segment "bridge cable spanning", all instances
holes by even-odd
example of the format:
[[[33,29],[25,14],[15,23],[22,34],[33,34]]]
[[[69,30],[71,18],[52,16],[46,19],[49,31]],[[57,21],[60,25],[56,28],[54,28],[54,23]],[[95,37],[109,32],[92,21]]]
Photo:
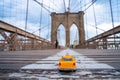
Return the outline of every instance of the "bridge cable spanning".
[[[90,5],[86,8],[82,11],[85,11],[94,4],[97,0],[92,0]]]
[[[40,16],[40,20],[39,24],[40,22],[39,29],[39,37],[41,34],[41,28],[42,16],[42,6],[41,9]],[[42,4],[43,4],[43,0],[42,0]]]
[[[112,7],[111,0],[109,0],[110,8],[111,16],[112,26],[114,29],[114,25],[113,12]],[[115,33],[114,35],[114,46],[115,44]],[[113,28],[113,32],[114,34],[114,30]]]
[[[42,23],[42,8],[44,8],[45,10],[48,11],[49,14],[48,15],[50,15],[51,12],[50,9],[56,10],[50,7],[50,1],[49,1],[49,6],[46,6],[45,4],[43,4],[43,0],[42,1],[41,3],[36,0],[33,1],[37,2],[41,6],[41,14],[40,14],[40,28],[39,28],[39,36],[41,36],[41,31],[44,27],[41,27],[41,23]],[[49,29],[48,29],[48,35],[49,35]],[[46,7],[45,7],[46,6]],[[46,8],[47,7],[47,8]],[[49,20],[48,20],[49,21]],[[34,33],[34,32],[33,33]]]
[[[102,31],[106,31],[97,27],[96,16],[95,12],[94,3],[98,0],[92,0],[92,4],[87,8],[86,8],[86,4],[84,5],[86,9],[87,9],[91,6],[93,5],[93,10],[94,16],[95,26],[94,26],[90,24],[87,25],[91,25],[91,26],[96,28],[96,34],[98,35],[97,29],[101,30]],[[112,7],[111,0],[109,0],[110,8],[111,15],[112,25],[114,29],[114,25],[113,12]]]
[[[94,18],[96,30],[96,35],[98,35],[97,28],[96,16],[94,7],[94,3],[93,5],[93,8]]]
[[[25,32],[27,30],[27,26],[28,16],[29,4],[29,0],[27,0],[26,12],[26,16],[25,25]]]
[[[51,11],[45,7],[43,3],[41,3],[36,0],[33,0],[37,3],[47,11],[51,13]],[[48,6],[47,5],[47,7],[48,7]]]
[[[93,41],[102,40],[103,43],[103,47],[104,49],[107,49],[107,47],[108,47],[112,45],[115,49],[118,49],[119,45],[120,42],[118,42],[118,37],[115,35],[119,33],[115,33],[116,29],[114,29],[115,28],[115,25],[114,24],[116,23],[114,22],[114,16],[113,15],[114,12],[113,12],[113,6],[112,6],[112,3],[111,0],[109,0],[108,4],[109,3],[109,8],[108,9],[110,9],[110,19],[111,19],[112,27],[113,27],[113,29],[111,29],[111,31],[105,32],[106,31],[101,29],[100,30],[104,31],[104,33],[103,34],[101,34],[99,36],[102,36],[98,38],[96,37],[90,38],[93,39]],[[110,33],[110,35],[104,36],[105,33]],[[95,25],[96,26],[96,31],[99,28]],[[120,26],[117,27],[117,28],[120,28]],[[93,9],[93,12],[94,12],[94,9]],[[95,38],[97,39],[95,40]],[[118,4],[118,1],[117,4]],[[94,4],[93,7],[94,7]],[[118,5],[117,5],[118,8]],[[111,40],[108,39],[111,39]],[[118,14],[118,12],[117,13]],[[115,5],[115,4],[114,4]],[[115,10],[114,10],[115,11]],[[118,16],[118,15],[117,16]],[[95,17],[94,17],[95,18]],[[113,37],[112,36],[113,36]],[[112,41],[111,41],[112,40]],[[110,42],[111,41],[111,42]],[[113,42],[112,41],[113,41]]]
[[[46,27],[50,25],[50,23],[46,25],[42,27],[41,26],[41,30],[44,29],[48,28]],[[39,31],[39,29],[36,30],[31,33],[34,33],[38,31]]]
[[[81,4],[82,4],[81,0],[79,0],[79,5],[80,3],[79,8],[79,10],[82,11]],[[84,4],[85,2],[85,0],[84,0]]]
[[[114,24],[113,13],[112,7],[111,0],[109,0],[110,8],[111,15],[112,25],[113,29],[114,28]]]
[[[17,28],[17,27],[7,23],[0,20],[0,33],[5,39],[5,43],[4,43],[0,43],[1,44],[0,47],[1,47],[2,44],[6,45],[6,43],[11,45],[8,46],[9,48],[9,50],[28,50],[32,49],[30,50],[37,49],[43,49],[54,48],[54,44],[47,40],[39,36],[37,36],[33,34],[19,28]],[[13,35],[11,36],[7,35],[5,32],[5,31],[8,32],[9,32]],[[23,38],[22,37],[27,37],[27,39]],[[2,46],[5,48],[7,46]],[[24,42],[25,39],[26,42]],[[21,37],[17,37],[20,36],[21,36]]]
[[[70,11],[70,0],[69,0],[68,9],[67,7],[69,13]]]
[[[27,0],[26,12],[26,16],[25,25],[25,31],[27,31],[27,25],[28,17],[29,5],[29,0]],[[27,45],[27,36],[25,32],[25,45]],[[26,49],[26,46],[25,47]]]
[[[63,0],[64,5],[64,9],[66,13],[66,7],[65,0]]]
[[[73,6],[71,6],[71,10],[75,9],[74,10],[77,8],[79,8],[77,4],[77,1],[72,2],[74,1],[72,0],[71,3],[75,5]]]
[[[84,5],[81,4],[82,2],[80,1],[80,4],[79,7],[78,7],[78,5],[74,6],[74,8],[71,8],[74,9],[74,11],[78,11],[78,10],[81,10],[85,12],[86,10],[88,10],[97,0],[92,0],[90,2],[88,2],[87,3],[84,1]],[[78,9],[78,8],[80,8]],[[81,6],[80,6],[81,5]],[[83,9],[83,10],[82,10]]]
[[[87,40],[89,38],[88,33],[87,22],[87,13],[85,17],[86,21],[86,28],[85,26],[86,30],[86,32]],[[84,0],[84,3],[86,3],[86,0]],[[86,9],[86,6],[85,7]],[[85,12],[86,12],[86,11],[85,10]]]
[[[105,32],[106,29],[101,29],[101,28],[99,28],[99,25],[103,25],[101,27],[105,26],[105,27],[107,27],[107,25],[109,25],[111,23],[110,27],[111,27],[111,24],[113,28],[117,25],[117,22],[116,19],[118,19],[119,22],[119,18],[116,18],[116,17],[119,17],[118,11],[119,12],[119,9],[118,8],[119,8],[119,5],[118,5],[118,0],[116,2],[112,3],[113,0],[109,0],[106,2],[105,1],[103,2],[103,1],[101,1],[100,0],[98,1],[98,0],[89,0],[89,2],[85,2],[85,0],[84,0],[84,2],[82,2],[83,0],[77,0],[77,1],[73,1],[73,0],[68,0],[69,2],[65,2],[65,0],[62,1],[60,2],[60,0],[58,2],[57,4],[56,3],[54,3],[54,1],[52,0],[52,1],[50,1],[48,0],[47,2],[49,2],[49,4],[46,5],[45,3],[43,3],[43,0],[39,1],[39,0],[32,0],[34,2],[38,4],[41,5],[38,7],[40,9],[42,10],[39,12],[40,13],[39,16],[37,16],[39,18],[36,21],[38,20],[38,22],[36,22],[36,23],[40,23],[38,25],[35,25],[36,28],[38,27],[39,29],[37,29],[37,30],[35,29],[36,31],[32,32],[35,33],[36,31],[40,31],[38,33],[39,36],[41,36],[41,30],[43,30],[44,29],[44,31],[46,30],[47,31],[48,30],[48,32],[46,33],[45,31],[46,34],[45,34],[45,37],[46,35],[49,35],[49,32],[50,32],[49,26],[45,26],[45,27],[42,26],[43,24],[42,24],[43,21],[42,21],[44,16],[44,14],[43,14],[44,12],[43,11],[44,8],[48,12],[48,17],[47,20],[45,20],[47,22],[47,20],[48,20],[48,23],[50,22],[50,20],[48,20],[48,18],[50,18],[50,15],[49,15],[52,12],[52,10],[58,10],[60,12],[60,10],[57,8],[60,7],[60,9],[62,8],[62,10],[61,10],[63,12],[62,10],[65,10],[65,13],[66,11],[70,12],[71,11],[71,12],[74,12],[76,9],[78,13],[78,9],[80,11],[80,9],[83,10],[86,13],[85,19],[86,19],[86,30],[87,32],[86,32],[87,33],[86,36],[87,36],[87,38],[90,37],[92,35],[88,34],[88,31],[89,29],[88,28],[90,24],[90,27],[94,27],[95,30],[96,30],[96,35],[99,35],[101,32],[99,30],[101,30],[101,31]],[[26,0],[27,3],[26,4],[25,6],[26,6],[25,10],[23,11],[24,12],[24,14],[20,14],[20,11],[18,11],[19,10],[19,7],[18,8],[14,8],[16,11],[13,12],[15,13],[15,17],[13,17],[14,14],[12,14],[12,9],[11,8],[13,8],[11,7],[12,6],[12,3],[10,3],[11,4],[6,6],[6,1],[5,0],[3,0],[1,4],[3,3],[3,5],[2,5],[3,9],[1,9],[2,11],[0,12],[0,14],[3,14],[1,16],[2,19],[3,19],[3,21],[6,20],[6,22],[8,22],[7,17],[9,17],[11,19],[13,18],[19,19],[17,16],[18,14],[20,14],[20,17],[22,15],[22,17],[20,18],[20,20],[16,21],[19,22],[20,24],[19,25],[22,24],[24,25],[25,31],[28,31],[29,30],[29,27],[28,26],[30,25],[30,20],[29,19],[31,19],[31,17],[29,18],[29,14],[30,14],[30,16],[31,16],[31,14],[30,13],[31,11],[30,11],[30,0]],[[114,41],[112,42],[113,45],[113,42],[114,42],[114,45],[113,46],[117,44],[118,40],[116,38],[120,34],[112,34],[110,36],[107,36],[107,37],[103,37],[102,38],[100,37],[100,39],[99,40],[101,40],[101,42],[103,41],[103,38],[106,38],[107,39],[108,37],[112,37],[112,39],[111,40]],[[89,11],[89,9],[91,9],[91,7],[93,7],[93,9],[92,12],[91,12],[93,16],[92,17],[93,18],[93,22],[95,24],[89,23],[89,21],[87,21],[87,20],[89,20],[89,18],[92,18],[88,16],[89,14],[87,14],[87,11]],[[99,6],[99,4],[96,4],[94,5],[94,3],[97,1],[99,3],[99,1],[103,3],[105,2],[105,5],[103,5],[101,6],[101,5]],[[16,5],[21,2],[18,2],[17,0],[15,1],[14,5]],[[11,22],[13,25],[17,25],[13,23],[12,19],[11,21],[9,20],[9,24]],[[102,15],[101,14],[98,14],[99,11],[101,11],[104,12]],[[101,10],[103,6],[105,6],[106,11],[105,10]],[[59,4],[61,5],[61,2],[63,3],[63,7],[58,6]],[[80,1],[80,3],[81,5],[79,5],[79,7],[78,7],[78,4],[79,4],[78,1]],[[97,8],[100,8],[100,10],[99,10],[98,12],[96,11],[97,10]],[[24,24],[23,23],[20,23],[20,22],[22,22],[22,20],[24,20]],[[25,36],[24,36],[24,41],[25,41],[25,39],[27,39],[28,40],[28,38],[25,38]],[[51,2],[54,6],[50,6],[51,5]],[[54,7],[56,4],[58,7]],[[9,34],[9,32],[8,32],[8,36],[12,34]],[[118,10],[116,11],[117,13],[114,12],[115,10]],[[113,33],[115,32],[114,29],[113,29]],[[98,40],[93,40],[97,42]],[[74,6],[72,4],[75,3]],[[115,6],[115,3],[116,3],[116,6]],[[107,23],[109,21],[110,23]],[[9,12],[8,14],[7,12]],[[32,15],[33,17],[34,15]],[[105,15],[107,15],[106,17]],[[54,11],[57,12],[57,11]],[[101,22],[98,22],[101,21]],[[95,34],[95,31],[94,31]],[[74,2],[72,3],[72,2]],[[69,3],[67,4],[67,3]],[[106,5],[106,4],[108,4]],[[108,6],[106,7],[106,6]],[[8,10],[8,9],[10,9]],[[23,10],[21,9],[21,10]],[[105,13],[105,12],[107,12]],[[108,14],[108,13],[110,13]],[[116,16],[116,15],[118,15]],[[21,20],[21,19],[23,19]],[[105,22],[106,21],[106,23]],[[35,23],[33,22],[33,23]],[[30,27],[32,27],[30,26]],[[16,33],[18,33],[16,32]],[[103,36],[101,35],[101,36]],[[116,2],[117,2],[117,3]],[[22,3],[21,3],[22,4]],[[21,7],[21,6],[20,6]],[[40,7],[40,8],[39,7]],[[54,8],[53,7],[54,7]],[[117,9],[116,9],[117,8]],[[74,9],[74,10],[73,10]],[[109,11],[108,11],[109,10]],[[91,14],[90,14],[91,15]],[[104,16],[105,16],[105,17]],[[36,19],[36,18],[35,18]],[[103,22],[104,21],[104,22]],[[103,22],[103,23],[102,23]],[[49,24],[48,24],[49,25]],[[19,27],[20,27],[20,26]],[[37,26],[37,27],[36,27]],[[22,28],[22,27],[21,27]],[[48,33],[48,34],[47,34]],[[113,37],[114,36],[114,37]],[[108,40],[109,40],[109,39]]]
[[[80,0],[79,4],[79,8],[78,5],[77,0],[76,3],[75,2],[73,8],[70,9],[73,10],[74,8],[74,11],[80,10],[81,11],[82,10],[81,1],[82,0]]]
[[[50,2],[51,1],[51,2],[53,6],[53,11],[55,12],[58,11],[54,8],[57,7],[55,8],[60,9],[60,6],[56,4],[55,5],[55,0],[52,1],[52,0],[51,0],[49,0],[49,5],[50,3]],[[59,0],[58,3],[60,4]],[[49,7],[50,10],[50,5]]]
[[[4,0],[2,0],[3,2],[2,1],[3,5],[3,10],[2,8],[3,15],[2,13],[2,18],[4,18]]]
[[[48,25],[48,30],[47,39],[49,39],[50,33],[49,34],[50,25]],[[48,24],[50,21],[50,16],[49,18],[50,14],[49,16],[50,12],[48,15]],[[50,4],[50,0],[49,2],[49,10],[51,6]],[[55,10],[55,9],[54,8],[54,10]]]
[[[86,24],[91,26],[89,27],[92,27],[96,28],[95,26],[91,24],[87,24],[89,23]],[[98,27],[97,28],[98,29],[102,31],[105,32],[105,30]]]

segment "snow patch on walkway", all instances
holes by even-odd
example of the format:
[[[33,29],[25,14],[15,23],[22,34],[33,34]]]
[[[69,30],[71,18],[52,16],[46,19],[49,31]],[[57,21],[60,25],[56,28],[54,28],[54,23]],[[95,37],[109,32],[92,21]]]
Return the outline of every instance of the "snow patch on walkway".
[[[35,62],[37,63],[27,65],[21,68],[22,69],[45,69],[43,70],[48,69],[46,70],[51,69],[57,69],[58,66],[57,65],[61,56],[65,55],[66,53],[70,53],[69,54],[74,56],[75,58],[76,56],[77,65],[77,69],[115,69],[113,67],[107,64],[102,63],[98,63],[98,62],[91,58],[88,58],[88,57],[81,54],[72,50],[68,49],[64,50],[60,52],[59,52],[55,55],[53,55],[51,56],[40,60],[40,61]],[[48,62],[52,61],[52,63],[48,64],[50,63],[46,64],[42,63],[43,64],[37,64],[41,62],[41,61],[42,60],[43,62],[46,61],[50,61]]]
[[[101,63],[100,63],[96,61],[92,58],[88,58],[88,57],[81,54],[72,50],[68,49],[64,50],[60,52],[59,52],[55,55],[53,55],[43,59],[39,59],[41,60],[36,62],[37,63],[27,65],[20,68],[23,70],[27,71],[27,73],[22,73],[24,72],[18,73],[10,73],[9,76],[11,77],[15,77],[26,78],[31,79],[46,80],[56,79],[67,78],[72,78],[76,79],[74,78],[78,79],[81,77],[79,76],[84,76],[89,75],[89,79],[90,77],[93,78],[94,78],[95,75],[91,75],[93,74],[92,71],[88,70],[90,69],[114,69],[113,67],[107,64]],[[76,59],[77,65],[77,69],[78,69],[75,73],[67,75],[65,74],[61,74],[57,71],[56,71],[58,67],[58,63],[60,58],[62,58],[60,57],[66,54],[66,53],[70,53],[69,54],[74,56]],[[35,71],[35,70],[39,72],[40,69],[41,70],[43,71],[40,71],[41,72],[37,74],[31,73],[31,71]],[[116,72],[112,74],[116,75],[119,75],[120,73],[120,72]],[[103,71],[104,74],[104,70]]]

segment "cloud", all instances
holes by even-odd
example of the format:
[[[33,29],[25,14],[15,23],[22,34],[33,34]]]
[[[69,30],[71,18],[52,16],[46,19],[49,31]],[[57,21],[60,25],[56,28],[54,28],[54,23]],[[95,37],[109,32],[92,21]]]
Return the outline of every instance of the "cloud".
[[[84,20],[85,28],[86,39],[91,38],[97,35],[98,34],[103,33],[103,32],[113,28],[112,26],[111,19],[110,15],[108,14],[111,14],[106,11],[108,9],[104,7],[106,6],[103,4],[95,3],[94,6],[94,11],[93,10],[93,6],[91,6],[85,13],[84,18],[85,22]],[[119,24],[118,22],[114,22],[115,26]],[[96,25],[98,28],[96,33]],[[95,19],[96,17],[96,22],[95,24]],[[94,15],[94,13],[95,14],[95,18]],[[93,12],[95,11],[95,13]],[[104,13],[105,12],[107,13]]]
[[[25,30],[25,26],[26,10],[26,0],[20,1],[19,3],[19,0],[17,4],[17,2],[15,3],[13,3],[8,0],[4,3],[6,4],[8,4],[3,6],[5,6],[4,10],[7,10],[2,13],[4,13],[9,10],[8,9],[8,8],[5,7],[8,5],[14,5],[16,5],[12,7],[8,7],[10,8],[10,13],[6,13],[7,15],[6,15],[2,18],[0,19],[2,20],[9,23],[10,24],[14,25],[15,26],[24,30]],[[33,0],[29,0],[29,7],[28,16],[27,27],[27,31],[31,33],[35,32],[34,33],[34,34],[39,35],[40,17],[41,6],[37,4]],[[48,26],[44,26],[48,24],[49,19],[50,15],[43,9],[42,8],[43,13],[42,11],[42,20],[41,27],[45,28],[46,27],[45,31],[43,28],[41,31],[41,37],[45,38],[50,40],[50,28],[46,28],[50,25],[51,22],[50,21]],[[9,17],[4,17],[6,16],[9,15],[7,16]]]
[[[25,2],[28,0],[13,0],[13,2],[10,1],[12,0],[4,0],[4,8],[3,6],[3,2],[0,3],[0,6],[2,11],[0,11],[0,19],[5,21],[18,27],[24,30],[25,28],[26,10],[27,3]],[[50,17],[51,17],[49,12],[48,12],[33,0],[29,0],[29,4],[28,19],[28,24],[27,31],[32,32],[30,33],[35,32],[34,34],[39,35],[40,21],[41,7],[42,9],[42,17],[41,26],[43,29],[41,31],[41,36],[50,40],[50,36],[51,26],[46,26],[46,25],[51,23]],[[110,7],[105,7],[104,3],[100,4],[98,3],[102,1],[99,1],[94,4],[96,19],[97,27],[106,31],[112,28],[111,23],[111,18],[108,8]],[[92,6],[85,12],[84,17],[86,38],[87,40],[87,33],[89,38],[94,37],[96,34],[95,22],[94,17],[93,6]],[[43,3],[46,8],[50,10],[50,12],[62,13],[66,10],[64,8],[64,4],[63,0],[43,0],[43,1]],[[70,3],[71,11],[72,12],[77,12],[81,10],[80,8],[81,6],[83,11],[86,7],[84,5],[87,3],[91,2],[93,0],[82,0],[80,3],[80,0],[71,0],[71,5]],[[64,35],[61,29],[61,44],[65,44],[65,37],[62,36],[65,36],[65,32]],[[71,39],[73,40],[74,38],[75,33],[75,29],[76,28],[72,29],[72,35],[73,35]],[[66,5],[66,9],[67,9],[69,2],[69,0],[65,0]],[[117,21],[115,22],[114,23],[116,27],[119,23],[119,21]],[[102,31],[98,29],[98,34],[102,33],[104,31]],[[42,1],[42,0],[36,0],[40,2]],[[1,17],[4,16],[3,18]],[[115,16],[114,19],[116,18]]]
[[[5,17],[4,21],[9,23],[10,24],[14,25],[15,26],[24,30],[25,30],[25,21],[23,20],[16,20],[16,18],[8,18],[10,19],[6,18]],[[27,27],[27,31],[32,32],[34,30],[36,30],[36,27],[37,29],[39,24],[29,23],[28,23]],[[10,22],[10,20],[11,20],[11,21]]]
[[[95,26],[93,25],[89,25],[88,23],[85,27],[86,40],[87,39],[92,38],[93,37],[97,35]],[[97,29],[98,34],[100,34],[113,28],[113,26],[112,27],[111,23],[103,23],[97,26],[99,29]],[[114,28],[115,27],[119,25],[120,25],[119,22],[115,22],[114,25],[115,25]],[[86,37],[88,36],[88,38]],[[86,28],[86,26],[87,26],[87,27]],[[104,30],[104,31],[103,32],[103,30]],[[87,35],[87,34],[88,34],[88,35]]]

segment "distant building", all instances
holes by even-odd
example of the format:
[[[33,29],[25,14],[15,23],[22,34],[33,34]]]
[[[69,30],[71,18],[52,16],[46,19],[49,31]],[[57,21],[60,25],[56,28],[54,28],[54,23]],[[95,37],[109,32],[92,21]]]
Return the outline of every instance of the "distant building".
[[[73,45],[75,46],[79,44],[79,41],[78,40],[74,40]]]

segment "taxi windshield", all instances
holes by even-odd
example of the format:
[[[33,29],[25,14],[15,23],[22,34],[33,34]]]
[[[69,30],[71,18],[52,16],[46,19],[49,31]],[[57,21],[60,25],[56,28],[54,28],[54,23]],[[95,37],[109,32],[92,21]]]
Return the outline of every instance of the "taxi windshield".
[[[72,61],[72,58],[62,58],[63,61]]]

